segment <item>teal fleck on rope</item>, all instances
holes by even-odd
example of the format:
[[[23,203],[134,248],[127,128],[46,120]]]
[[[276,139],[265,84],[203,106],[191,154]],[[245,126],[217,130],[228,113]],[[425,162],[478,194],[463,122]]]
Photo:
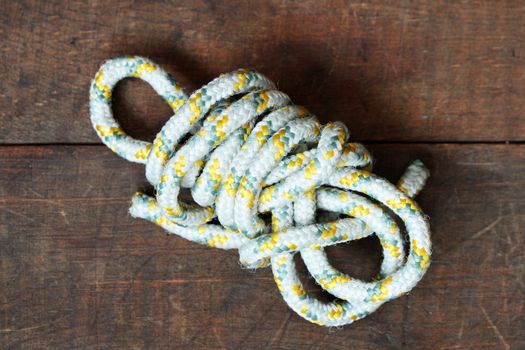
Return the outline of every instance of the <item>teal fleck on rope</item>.
[[[431,245],[429,227],[424,215],[412,198],[421,190],[429,174],[420,161],[413,162],[396,186],[371,173],[371,156],[361,144],[348,142],[348,133],[345,125],[335,122],[323,126],[304,108],[293,104],[288,96],[278,91],[270,80],[253,70],[241,69],[218,77],[188,97],[178,83],[156,64],[143,57],[120,57],[106,62],[97,73],[90,88],[90,106],[91,120],[98,135],[109,148],[127,160],[145,164],[147,180],[156,188],[155,198],[139,193],[134,195],[130,212],[132,216],[155,222],[169,232],[195,242],[223,249],[238,249],[242,265],[253,268],[271,265],[277,286],[287,304],[298,314],[309,321],[323,326],[338,326],[351,323],[371,313],[384,303],[410,291],[424,275],[430,264]],[[137,77],[149,83],[173,109],[174,114],[163,127],[152,143],[133,139],[124,132],[113,116],[111,106],[112,91],[117,82],[128,77]],[[361,281],[340,272],[330,265],[324,247],[367,237],[376,233],[384,252],[379,276],[371,282]],[[322,288],[340,300],[324,304],[308,295],[299,279],[293,259],[298,251],[308,270]],[[180,188],[190,188],[196,206],[178,200]],[[401,232],[393,213],[403,221],[409,240],[409,251],[405,252]],[[317,208],[332,213],[328,217],[315,219]],[[271,225],[259,216],[264,213],[271,213]]]

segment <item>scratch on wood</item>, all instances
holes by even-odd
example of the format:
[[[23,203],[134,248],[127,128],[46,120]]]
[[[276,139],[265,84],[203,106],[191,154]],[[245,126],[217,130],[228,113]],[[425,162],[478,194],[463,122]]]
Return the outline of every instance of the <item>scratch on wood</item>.
[[[17,329],[6,328],[4,329],[0,329],[0,333],[5,333],[18,332],[22,332],[37,329],[47,326],[44,323],[43,325],[28,327]]]
[[[483,313],[485,318],[501,342],[505,350],[507,350],[511,348],[497,327],[493,322],[486,311],[487,310],[481,304],[480,307]]]
[[[214,334],[215,338],[222,349],[226,349],[226,348],[222,342],[220,336],[215,327],[212,327],[212,330]]]
[[[495,220],[484,228],[480,230],[474,234],[470,237],[471,240],[476,239],[480,237],[484,234],[489,231],[497,225],[503,218],[503,216],[500,216]]]
[[[35,222],[36,220],[24,214],[20,213],[16,211],[5,208],[0,208],[3,209],[5,211],[10,213],[16,216],[18,216],[31,221],[31,222]]]
[[[268,345],[268,347],[267,348],[279,346],[288,326],[289,323],[292,316],[292,312],[288,312],[288,314],[281,324],[281,325],[275,334],[275,335]]]
[[[462,339],[463,335],[464,327],[465,322],[464,319],[462,319],[460,329],[458,334],[458,338],[461,339]]]
[[[70,225],[70,223],[67,217],[67,215],[65,211],[64,210],[60,210],[59,212],[64,219],[65,223],[68,225]]]
[[[153,286],[157,286],[171,284],[206,283],[223,283],[227,281],[226,279],[222,278],[199,278],[193,279],[180,278],[176,279],[156,280],[134,280],[133,283],[136,284],[150,284]],[[101,285],[116,285],[121,284],[128,285],[130,282],[130,280],[108,280],[106,281],[100,281],[96,284]]]

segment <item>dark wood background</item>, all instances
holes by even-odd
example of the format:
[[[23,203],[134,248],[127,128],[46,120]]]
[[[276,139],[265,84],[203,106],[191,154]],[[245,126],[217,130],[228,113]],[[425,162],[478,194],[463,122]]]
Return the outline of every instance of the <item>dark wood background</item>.
[[[0,0],[0,349],[184,349],[188,348],[267,349],[525,349],[525,4],[521,1],[297,1],[12,1]],[[323,121],[342,120],[349,126],[354,139],[365,143],[376,157],[376,173],[395,181],[411,159],[420,158],[428,165],[433,175],[418,201],[430,217],[434,244],[433,265],[412,293],[387,304],[369,317],[341,329],[326,329],[305,322],[285,306],[267,268],[253,272],[240,269],[237,254],[201,246],[166,234],[152,223],[131,219],[127,213],[131,194],[146,185],[143,167],[122,160],[101,145],[90,124],[87,108],[89,83],[102,61],[118,54],[144,54],[162,65],[191,91],[219,74],[242,66],[253,67],[270,77],[298,103],[306,106]],[[143,83],[127,79],[115,91],[115,112],[125,128],[133,136],[151,139],[169,116],[169,108]],[[367,279],[377,270],[380,253],[374,238],[328,249],[333,263],[343,271]],[[326,298],[303,271],[310,292]]]

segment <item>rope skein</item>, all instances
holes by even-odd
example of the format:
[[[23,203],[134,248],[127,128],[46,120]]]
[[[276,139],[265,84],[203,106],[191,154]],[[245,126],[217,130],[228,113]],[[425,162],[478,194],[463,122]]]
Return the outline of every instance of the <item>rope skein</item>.
[[[431,247],[429,225],[419,207],[412,198],[421,190],[429,173],[420,161],[412,162],[396,186],[371,173],[371,156],[361,144],[348,142],[347,128],[339,122],[322,125],[304,108],[293,104],[289,97],[276,89],[274,84],[264,76],[252,70],[241,69],[218,77],[188,97],[178,83],[156,64],[146,58],[133,56],[115,58],[104,63],[93,80],[90,90],[90,110],[92,123],[101,140],[112,150],[127,160],[145,164],[147,180],[156,188],[155,198],[139,192],[134,195],[130,212],[132,216],[154,222],[169,232],[195,242],[223,249],[238,249],[242,265],[251,268],[271,266],[276,284],[286,303],[298,314],[310,322],[325,326],[337,326],[349,324],[368,315],[384,303],[410,291],[424,275],[430,264]],[[137,77],[147,82],[171,107],[174,113],[151,143],[134,139],[125,133],[113,116],[111,105],[112,90],[118,81],[128,77]],[[369,282],[350,277],[330,265],[324,247],[362,238],[376,233],[383,250],[383,259],[378,277]],[[308,270],[322,288],[337,298],[334,302],[324,303],[308,295],[299,279],[293,258],[299,252]],[[181,188],[190,188],[194,204],[180,202],[179,195]],[[396,216],[403,222],[409,241],[409,252],[405,251],[404,240]],[[263,218],[265,213],[271,213],[271,223]]]

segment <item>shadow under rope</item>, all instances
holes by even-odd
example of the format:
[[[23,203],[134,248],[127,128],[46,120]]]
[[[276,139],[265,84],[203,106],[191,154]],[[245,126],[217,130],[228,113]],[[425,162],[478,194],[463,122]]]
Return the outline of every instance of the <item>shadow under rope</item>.
[[[170,45],[165,46],[160,43],[150,43],[147,51],[142,47],[134,47],[127,43],[115,44],[113,51],[149,57],[169,72],[183,87],[187,94],[204,85],[222,73],[226,73],[241,67],[252,68],[265,75],[277,84],[277,89],[289,95],[294,103],[304,106],[322,122],[337,121],[345,122],[350,131],[352,140],[359,141],[371,135],[370,130],[374,130],[374,139],[389,140],[387,125],[403,122],[403,114],[392,111],[392,101],[381,101],[379,92],[374,90],[373,86],[381,86],[381,75],[370,68],[368,61],[368,47],[363,41],[356,42],[354,57],[347,59],[339,56],[335,48],[313,46],[305,42],[283,41],[275,45],[239,50],[233,50],[228,58],[228,66],[216,67],[211,56],[207,61],[198,61],[194,55],[177,49]],[[114,92],[114,111],[125,130],[133,137],[152,140],[159,129],[171,115],[171,110],[166,104],[146,83],[127,79],[118,84]]]
[[[374,128],[385,131],[385,135],[379,138],[387,141],[371,141],[372,147],[367,147],[374,154],[386,144],[392,143],[398,145],[401,156],[392,160],[385,156],[374,160],[374,173],[387,178],[393,183],[397,181],[411,160],[421,159],[432,173],[433,168],[432,155],[419,148],[402,146],[407,142],[389,142],[384,118],[377,118],[379,110],[390,119],[389,123],[403,123],[403,116],[399,113],[388,113],[391,102],[371,98],[367,82],[375,77],[369,75],[370,70],[362,68],[367,64],[367,45],[358,45],[357,53],[362,59],[363,65],[345,65],[343,61],[339,66],[335,67],[331,52],[318,56],[316,49],[298,42],[284,42],[266,49],[258,55],[249,54],[245,56],[239,55],[231,58],[232,64],[218,72],[209,68],[209,64],[197,61],[192,55],[160,45],[150,52],[139,49],[128,53],[149,57],[165,69],[182,85],[188,95],[201,86],[206,84],[220,74],[228,72],[240,67],[254,68],[276,83],[277,89],[289,95],[294,103],[304,106],[319,119],[322,124],[338,120],[344,122],[350,130],[350,140],[360,142],[360,128]],[[155,91],[146,83],[136,79],[126,79],[118,83],[114,91],[113,106],[114,114],[128,134],[135,138],[152,141],[157,133],[173,113],[171,109]],[[382,258],[382,251],[377,237],[371,236],[363,239],[326,248],[327,255],[335,268],[353,277],[371,281],[378,273]],[[300,255],[296,253],[295,258],[301,280],[309,293],[323,301],[330,301],[335,298],[322,289],[308,273]],[[151,195],[155,192],[145,180],[144,185],[137,189]],[[183,191],[180,198],[187,203],[193,201],[189,191]],[[251,48],[251,53],[258,48]],[[261,61],[260,55],[266,56]]]

